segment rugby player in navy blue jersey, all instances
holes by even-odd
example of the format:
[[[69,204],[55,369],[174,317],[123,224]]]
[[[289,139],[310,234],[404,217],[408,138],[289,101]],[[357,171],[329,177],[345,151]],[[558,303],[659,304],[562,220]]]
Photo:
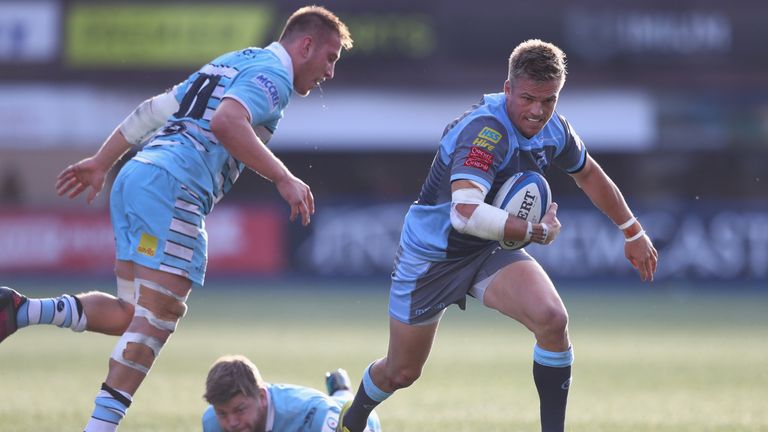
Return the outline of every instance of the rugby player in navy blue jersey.
[[[85,432],[115,432],[137,390],[186,311],[186,300],[193,286],[203,286],[207,257],[207,235],[203,224],[206,216],[247,167],[273,182],[282,198],[290,205],[290,220],[298,218],[307,226],[314,211],[314,200],[309,186],[293,175],[265,145],[276,129],[293,92],[304,96],[324,80],[332,79],[342,50],[353,47],[347,26],[326,8],[310,6],[299,9],[288,18],[279,40],[264,48],[251,47],[221,55],[166,92],[143,102],[124,120],[94,155],[68,167],[58,176],[57,193],[73,198],[87,191],[87,202],[92,202],[103,186],[105,177],[117,160],[134,146],[144,146],[120,171],[110,193],[110,211],[116,242],[117,297],[98,291],[49,299],[30,299],[9,288],[0,287],[0,342],[21,327],[38,324],[52,324],[78,331],[88,330],[120,337],[110,357],[108,374],[95,399],[95,407]]]
[[[484,95],[481,101],[447,126],[419,197],[406,214],[392,275],[389,305],[390,335],[387,355],[371,364],[366,370],[353,402],[344,406],[337,432],[361,432],[370,411],[397,390],[409,386],[418,379],[427,360],[440,319],[448,306],[456,304],[463,308],[467,294],[525,326],[536,336],[533,351],[533,376],[539,395],[542,432],[560,432],[564,430],[567,397],[570,384],[573,353],[568,333],[568,314],[558,292],[542,267],[524,250],[501,249],[499,240],[530,241],[548,246],[557,237],[561,226],[556,216],[557,204],[552,203],[540,223],[529,223],[489,204],[505,181],[520,171],[533,170],[545,175],[553,166],[569,174],[597,207],[619,226],[626,239],[624,253],[644,281],[652,281],[657,261],[657,252],[614,183],[588,154],[584,145],[567,120],[554,110],[566,77],[565,55],[557,46],[538,40],[528,40],[516,46],[509,59],[508,76],[502,93]]]

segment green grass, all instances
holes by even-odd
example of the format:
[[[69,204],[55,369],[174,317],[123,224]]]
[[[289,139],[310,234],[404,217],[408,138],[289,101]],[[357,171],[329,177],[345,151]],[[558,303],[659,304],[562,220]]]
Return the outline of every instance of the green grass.
[[[611,291],[585,292],[573,286],[561,292],[571,315],[571,334],[575,349],[574,381],[569,402],[567,431],[601,432],[647,432],[768,431],[768,295],[743,292],[731,295],[675,290],[654,286],[627,294]],[[236,291],[212,280],[208,287],[192,294],[189,312],[135,398],[120,431],[200,431],[199,418],[205,406],[201,398],[207,368],[220,354],[243,353],[255,361],[268,381],[296,383],[323,389],[323,372],[344,366],[356,382],[367,364],[387,351],[387,284],[335,290],[326,284],[294,286],[256,283]],[[466,313],[452,307],[443,321],[423,377],[409,389],[402,390],[378,409],[386,432],[538,431],[538,401],[531,376],[532,337],[522,326],[470,300]],[[116,340],[107,336],[71,333],[51,326],[23,329],[0,346],[0,431],[41,431],[81,430],[90,414],[94,396],[106,373],[107,359]],[[27,291],[36,284],[28,282],[17,286]],[[81,289],[99,288],[93,283]],[[70,285],[60,289],[79,290]]]

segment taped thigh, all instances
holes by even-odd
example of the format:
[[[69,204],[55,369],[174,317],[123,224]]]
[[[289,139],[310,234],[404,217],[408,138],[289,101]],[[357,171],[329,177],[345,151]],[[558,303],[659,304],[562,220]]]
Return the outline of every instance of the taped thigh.
[[[145,318],[152,326],[158,329],[174,333],[179,319],[185,315],[187,309],[186,302],[188,295],[180,296],[160,285],[151,281],[137,278],[134,282],[137,298],[134,315]],[[157,310],[153,311],[146,307],[152,305],[154,295],[169,297],[175,301],[171,307],[163,306],[158,306],[163,310]],[[144,292],[144,296],[140,295],[142,287],[148,290]]]
[[[138,371],[146,375],[149,371],[155,359],[158,355],[163,346],[163,342],[153,337],[139,333],[131,332],[126,332],[120,338],[111,355],[113,360],[123,365]]]
[[[136,293],[137,289],[134,280],[130,280],[118,277],[117,278],[117,297],[131,304],[136,304]]]

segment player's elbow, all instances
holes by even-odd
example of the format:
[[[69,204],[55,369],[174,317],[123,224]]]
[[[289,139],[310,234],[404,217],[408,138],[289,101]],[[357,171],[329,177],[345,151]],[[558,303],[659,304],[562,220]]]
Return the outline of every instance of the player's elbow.
[[[221,141],[226,135],[227,131],[231,129],[231,120],[229,116],[222,112],[217,110],[214,114],[210,122],[210,128],[212,133]]]
[[[214,113],[210,122],[210,128],[214,135],[221,141],[226,141],[228,137],[235,136],[244,131],[251,128],[250,121],[250,117],[248,112],[240,103],[225,97]]]
[[[450,213],[450,221],[453,228],[460,233],[465,234],[469,234],[467,227],[469,220],[477,206],[469,204],[452,203]]]
[[[460,233],[469,235],[488,240],[504,240],[505,228],[508,215],[506,211],[484,203],[479,205],[475,204],[461,204],[453,203],[451,211],[451,222],[454,229]]]

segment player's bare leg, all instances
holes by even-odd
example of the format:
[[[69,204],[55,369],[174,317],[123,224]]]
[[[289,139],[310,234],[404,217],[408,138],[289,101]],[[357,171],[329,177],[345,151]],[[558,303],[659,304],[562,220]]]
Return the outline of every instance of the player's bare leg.
[[[539,264],[534,261],[518,261],[500,270],[485,292],[483,299],[484,304],[520,322],[533,332],[536,338],[536,345],[534,349],[533,375],[540,399],[540,412],[543,432],[560,432],[564,431],[566,404],[571,378],[571,365],[573,361],[573,355],[568,334],[568,316],[564,304],[551,281]]]
[[[108,375],[96,399],[94,411],[89,422],[86,426],[85,432],[111,432],[116,430],[132,400],[134,394],[141,384],[154,363],[161,349],[174,331],[179,320],[186,312],[186,299],[191,289],[191,282],[185,278],[134,264],[133,271],[136,299],[133,316],[111,355]]]
[[[387,356],[374,362],[365,370],[361,384],[350,407],[343,412],[343,416],[340,420],[339,432],[361,432],[365,429],[367,419],[373,409],[391,395],[396,390],[410,386],[419,378],[429,355],[439,323],[439,319],[432,323],[421,325],[408,325],[390,317],[390,331],[389,346]]]
[[[29,298],[6,287],[0,288],[0,313],[3,323],[0,332],[0,342],[18,329],[29,326],[48,324],[70,329],[76,332],[89,331],[118,336],[124,332],[130,323],[134,312],[133,264],[126,261],[118,261],[116,267],[118,297],[102,292],[95,291],[74,295],[66,294],[50,298]]]

